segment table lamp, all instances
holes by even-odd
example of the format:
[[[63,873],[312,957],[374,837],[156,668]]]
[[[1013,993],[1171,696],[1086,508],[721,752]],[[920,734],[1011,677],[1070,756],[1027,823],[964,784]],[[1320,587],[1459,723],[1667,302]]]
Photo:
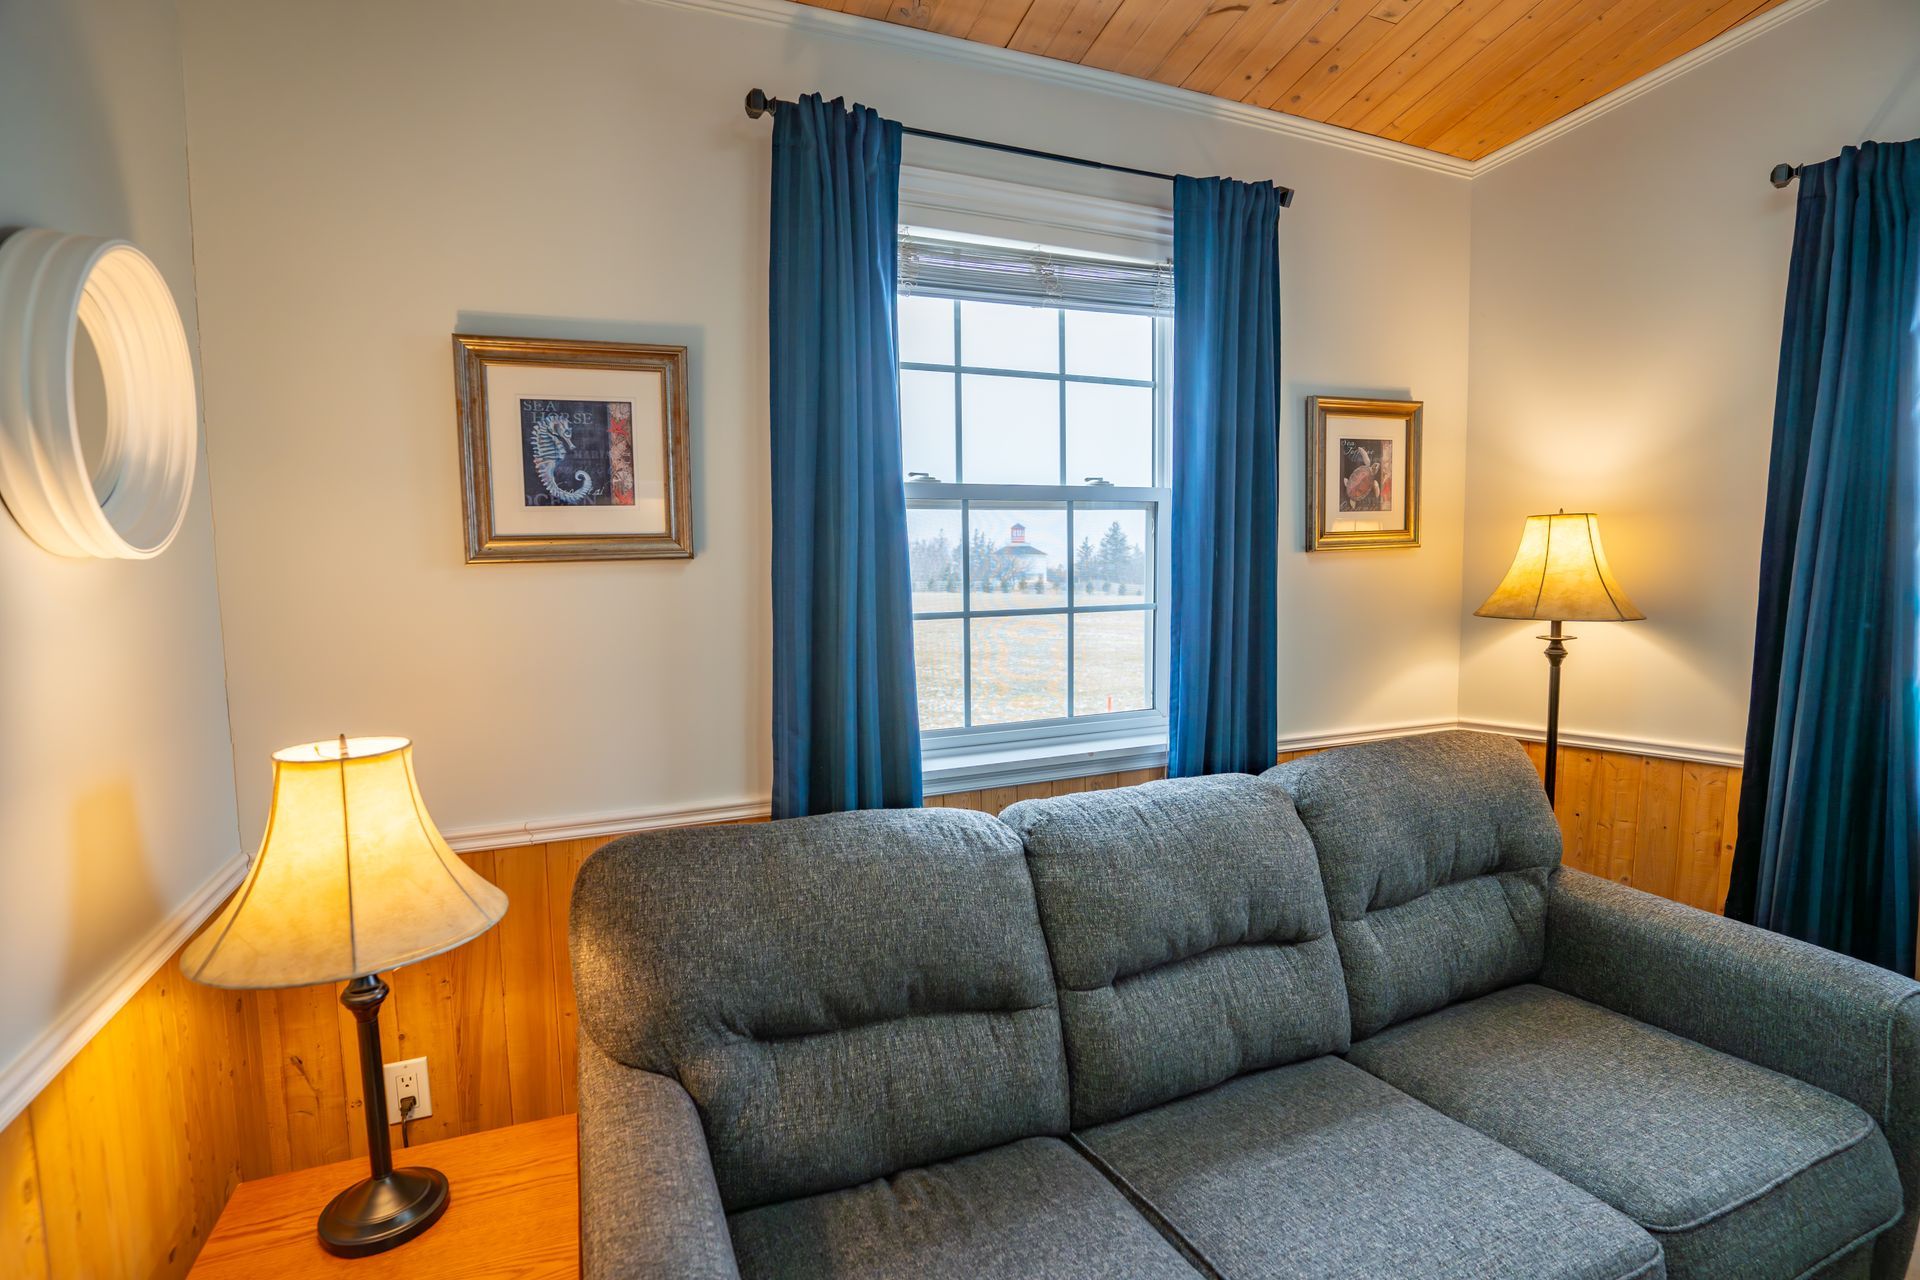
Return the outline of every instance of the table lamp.
[[[1646,618],[1625,594],[1614,577],[1602,546],[1595,513],[1567,513],[1563,510],[1557,514],[1528,516],[1515,557],[1501,582],[1474,614],[1479,617],[1551,621],[1544,654],[1550,665],[1544,785],[1550,803],[1554,800],[1557,766],[1560,667],[1568,653],[1564,642],[1578,637],[1563,634],[1562,621],[1632,621]]]
[[[319,1216],[318,1231],[323,1248],[341,1256],[362,1256],[391,1248],[429,1229],[449,1205],[449,1181],[436,1169],[393,1168],[377,1015],[389,989],[377,973],[443,953],[481,934],[504,917],[507,896],[456,858],[428,815],[413,772],[411,743],[402,737],[337,738],[275,752],[273,798],[262,847],[243,882],[222,912],[185,948],[180,966],[187,977],[216,987],[275,988],[348,981],[339,999],[357,1021],[371,1175],[339,1193]]]

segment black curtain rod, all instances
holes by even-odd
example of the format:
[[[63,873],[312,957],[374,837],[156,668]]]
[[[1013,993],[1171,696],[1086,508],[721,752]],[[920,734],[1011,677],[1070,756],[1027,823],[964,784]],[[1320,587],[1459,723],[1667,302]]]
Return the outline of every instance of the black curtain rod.
[[[1777,165],[1770,171],[1769,179],[1774,188],[1784,188],[1800,176],[1801,167],[1782,163]]]
[[[1169,182],[1174,180],[1174,175],[1003,143],[906,126],[902,126],[903,132],[909,135],[1094,169],[1116,172]],[[762,89],[754,88],[747,93],[745,101],[746,116],[757,119],[787,104],[776,98],[769,97]],[[1291,187],[1277,186],[1279,202],[1282,207],[1290,207],[1295,196]]]

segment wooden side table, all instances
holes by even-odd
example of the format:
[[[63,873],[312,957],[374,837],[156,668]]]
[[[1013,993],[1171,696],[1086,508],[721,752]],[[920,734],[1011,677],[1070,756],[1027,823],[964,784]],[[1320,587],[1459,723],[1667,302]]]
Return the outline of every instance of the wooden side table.
[[[576,1117],[567,1115],[394,1151],[395,1165],[428,1165],[448,1175],[452,1200],[443,1218],[424,1234],[387,1252],[359,1259],[340,1259],[322,1250],[314,1227],[320,1211],[340,1189],[366,1175],[364,1158],[242,1183],[230,1199],[190,1273],[197,1280],[302,1280],[306,1277],[351,1277],[357,1280],[505,1277],[526,1280],[579,1277],[579,1209]]]

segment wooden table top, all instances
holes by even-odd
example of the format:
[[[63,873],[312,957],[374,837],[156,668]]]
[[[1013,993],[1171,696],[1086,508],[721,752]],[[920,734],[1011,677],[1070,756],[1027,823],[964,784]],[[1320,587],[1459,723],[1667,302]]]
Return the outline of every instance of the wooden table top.
[[[302,1280],[306,1277],[353,1277],[357,1280],[428,1280],[432,1277],[578,1278],[579,1273],[579,1211],[576,1118],[566,1115],[394,1151],[396,1167],[423,1165],[441,1170],[450,1180],[451,1200],[445,1215],[423,1235],[386,1252],[359,1259],[340,1259],[322,1250],[315,1231],[318,1215],[336,1193],[368,1173],[365,1158],[242,1183],[235,1191],[190,1273],[197,1280]]]

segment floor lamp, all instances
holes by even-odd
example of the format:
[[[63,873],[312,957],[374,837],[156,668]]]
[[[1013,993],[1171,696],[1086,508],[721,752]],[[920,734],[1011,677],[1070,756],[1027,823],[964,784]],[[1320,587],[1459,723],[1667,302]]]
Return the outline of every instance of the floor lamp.
[[[1556,786],[1561,665],[1568,653],[1564,642],[1577,638],[1563,633],[1563,621],[1636,621],[1645,617],[1626,595],[1614,577],[1602,546],[1595,513],[1561,513],[1528,516],[1515,556],[1503,579],[1474,614],[1487,618],[1548,620],[1545,655],[1550,666],[1544,783],[1548,800],[1553,802]]]

